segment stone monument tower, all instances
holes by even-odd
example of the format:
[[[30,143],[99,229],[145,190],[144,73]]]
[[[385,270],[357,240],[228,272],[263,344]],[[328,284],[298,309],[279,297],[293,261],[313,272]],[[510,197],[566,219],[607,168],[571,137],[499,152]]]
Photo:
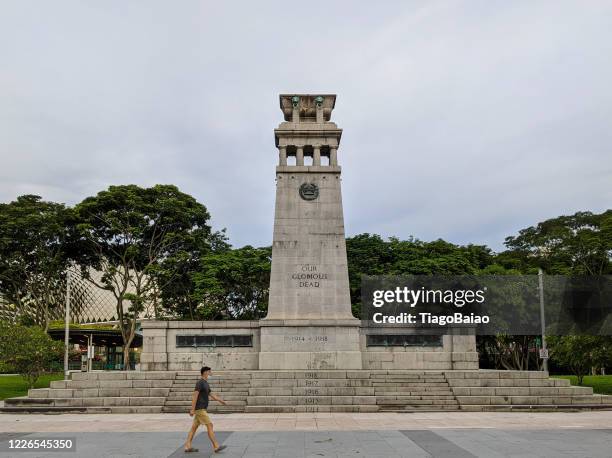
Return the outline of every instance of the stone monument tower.
[[[280,95],[280,107],[285,119],[275,131],[275,142],[280,154],[276,172],[276,197],[269,304],[267,317],[260,321],[261,331],[260,369],[358,369],[362,367],[359,337],[359,321],[352,316],[350,299],[340,178],[341,172],[337,154],[342,132],[330,118],[335,105],[335,95]]]

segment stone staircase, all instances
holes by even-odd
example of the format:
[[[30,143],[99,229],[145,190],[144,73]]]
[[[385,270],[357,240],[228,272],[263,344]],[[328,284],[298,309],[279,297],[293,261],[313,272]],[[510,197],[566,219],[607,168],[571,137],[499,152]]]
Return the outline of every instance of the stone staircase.
[[[443,373],[429,372],[424,373],[386,374],[373,374],[371,378],[377,405],[379,406],[379,411],[384,411],[455,410],[459,410],[459,405]]]
[[[251,387],[245,412],[362,412],[393,411],[438,410],[457,409],[457,402],[441,372],[433,373],[421,371],[260,371],[252,373]]]
[[[72,373],[72,380],[53,381],[49,388],[29,390],[27,397],[6,399],[0,412],[15,413],[67,413],[71,412],[98,413],[157,413],[161,412],[174,380],[176,373],[172,372],[106,372]]]
[[[587,387],[571,386],[569,380],[549,378],[547,373],[535,371],[513,371],[480,370],[476,371],[445,371],[445,375],[462,411],[474,411],[547,410],[612,409],[612,396],[593,394],[593,388]]]
[[[550,378],[544,372],[479,370],[470,371],[350,370],[276,371],[237,370],[233,371],[215,371],[209,380],[212,390],[227,402],[227,407],[211,400],[209,411],[215,413],[248,412],[389,412],[434,411],[545,410],[612,409],[612,396],[594,395],[590,387],[571,387],[568,380]],[[73,373],[72,380],[52,382],[50,388],[30,390],[27,397],[7,399],[0,412],[36,413],[41,412],[133,413],[188,412],[195,384],[199,377],[199,372],[107,372]]]
[[[230,372],[215,372],[214,376],[209,379],[209,383],[212,391],[228,403],[227,407],[211,399],[208,411],[214,413],[221,413],[244,412],[249,391],[251,376],[249,372],[238,371]],[[184,413],[190,410],[192,396],[194,391],[194,387],[200,376],[200,372],[178,372],[164,404],[163,412],[178,413]]]

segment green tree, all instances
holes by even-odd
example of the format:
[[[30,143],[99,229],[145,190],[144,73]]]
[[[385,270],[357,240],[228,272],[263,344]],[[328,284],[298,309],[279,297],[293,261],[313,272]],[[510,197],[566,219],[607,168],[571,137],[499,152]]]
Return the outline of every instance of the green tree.
[[[599,214],[588,212],[578,212],[573,215],[555,217],[519,231],[518,235],[507,237],[505,243],[507,250],[494,256],[492,264],[483,270],[483,273],[500,275],[507,274],[536,274],[541,267],[547,274],[568,275],[604,275],[612,273],[612,209]],[[495,355],[495,361],[505,367],[524,367],[524,363],[529,363],[529,355],[528,348],[533,345],[534,336],[501,336],[494,341],[492,337],[479,337],[479,349]],[[557,362],[561,363],[577,374],[590,368],[589,364],[593,364],[592,355],[601,355],[599,350],[590,349],[591,343],[600,341],[601,337],[587,336],[552,337],[556,346]],[[547,299],[547,314],[551,316],[559,313],[553,309],[561,305],[561,300],[551,300]],[[549,295],[555,291],[555,286],[548,289]]]
[[[37,326],[29,327],[18,325],[0,324],[0,361],[20,374],[27,382],[30,388],[33,388],[36,381],[42,374],[49,371],[52,362],[57,361],[61,358],[63,351],[62,343],[54,340],[41,328]]]
[[[361,300],[361,280],[363,275],[469,275],[474,274],[491,263],[492,253],[487,247],[478,245],[459,246],[442,240],[424,242],[411,237],[406,240],[401,240],[392,236],[388,241],[378,235],[368,234],[361,234],[347,239],[347,250],[350,290],[354,316],[360,316]]]
[[[271,248],[254,248],[248,245],[242,248],[211,253],[202,258],[201,271],[193,275],[195,286],[194,296],[198,304],[198,315],[203,319],[256,319],[261,318],[266,314],[270,280]]]
[[[14,304],[22,321],[35,323],[46,330],[53,315],[63,308],[65,277],[68,261],[67,247],[70,239],[69,227],[73,212],[62,204],[43,201],[39,196],[25,195],[8,204],[0,204],[0,293],[7,302]]]
[[[577,377],[579,385],[582,385],[584,376],[588,374],[592,368],[597,368],[604,367],[612,362],[611,352],[612,348],[610,337],[606,336],[585,336],[572,335],[568,336],[549,336],[547,339],[551,359],[559,365],[567,368]]]
[[[184,250],[169,257],[163,261],[155,273],[158,285],[161,285],[160,294],[162,314],[171,317],[194,320],[202,318],[199,300],[193,275],[201,271],[202,258],[212,253],[222,253],[230,249],[224,230],[211,234],[210,241],[203,238],[197,240],[190,250]]]
[[[167,262],[189,256],[211,237],[211,229],[208,223],[209,215],[205,207],[190,196],[181,192],[173,185],[157,185],[150,188],[142,188],[135,185],[114,186],[86,199],[75,207],[78,218],[77,230],[81,238],[81,248],[78,252],[77,263],[82,266],[82,275],[97,286],[111,292],[115,298],[117,316],[124,344],[124,361],[129,361],[129,349],[134,338],[138,322],[147,305],[155,307],[159,304],[161,291],[175,279],[175,275],[168,275],[168,264],[164,275],[160,274]],[[100,282],[91,273],[91,268],[103,273]]]
[[[504,254],[501,259],[512,260],[525,271],[530,267],[542,267],[547,274],[600,275],[612,273],[612,209],[599,214],[588,212],[578,212],[570,216],[561,216],[547,220],[536,225],[519,231],[519,235],[506,238],[505,244],[511,253]]]

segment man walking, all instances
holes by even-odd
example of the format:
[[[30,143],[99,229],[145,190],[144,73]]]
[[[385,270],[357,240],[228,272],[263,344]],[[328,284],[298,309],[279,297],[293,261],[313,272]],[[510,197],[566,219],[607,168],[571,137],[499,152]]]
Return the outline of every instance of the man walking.
[[[227,447],[217,443],[213,429],[213,424],[208,415],[207,410],[209,402],[209,398],[219,402],[224,405],[227,405],[225,401],[211,393],[211,390],[207,380],[211,373],[211,368],[206,366],[201,368],[201,378],[197,381],[194,392],[192,396],[192,402],[189,415],[195,418],[194,419],[185,444],[185,453],[196,452],[199,450],[192,447],[192,440],[197,430],[200,425],[206,425],[208,436],[212,444],[215,453],[219,452]]]

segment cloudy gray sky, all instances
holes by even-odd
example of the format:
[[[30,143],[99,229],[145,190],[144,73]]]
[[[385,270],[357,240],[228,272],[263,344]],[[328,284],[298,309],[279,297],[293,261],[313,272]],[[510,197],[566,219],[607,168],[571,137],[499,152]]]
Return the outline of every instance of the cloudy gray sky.
[[[36,193],[47,199],[72,204],[113,184],[174,183],[209,207],[215,228],[227,227],[232,244],[271,244],[277,152],[274,147],[273,129],[281,120],[277,94],[285,92],[338,93],[333,119],[345,130],[338,156],[343,168],[343,194],[347,235],[367,232],[431,240],[440,237],[456,243],[485,243],[500,250],[504,237],[544,219],[581,210],[602,211],[612,204],[612,1],[403,1],[399,2],[311,1],[306,2],[108,1],[56,1],[3,0],[0,9],[0,201],[9,201],[23,193]]]

